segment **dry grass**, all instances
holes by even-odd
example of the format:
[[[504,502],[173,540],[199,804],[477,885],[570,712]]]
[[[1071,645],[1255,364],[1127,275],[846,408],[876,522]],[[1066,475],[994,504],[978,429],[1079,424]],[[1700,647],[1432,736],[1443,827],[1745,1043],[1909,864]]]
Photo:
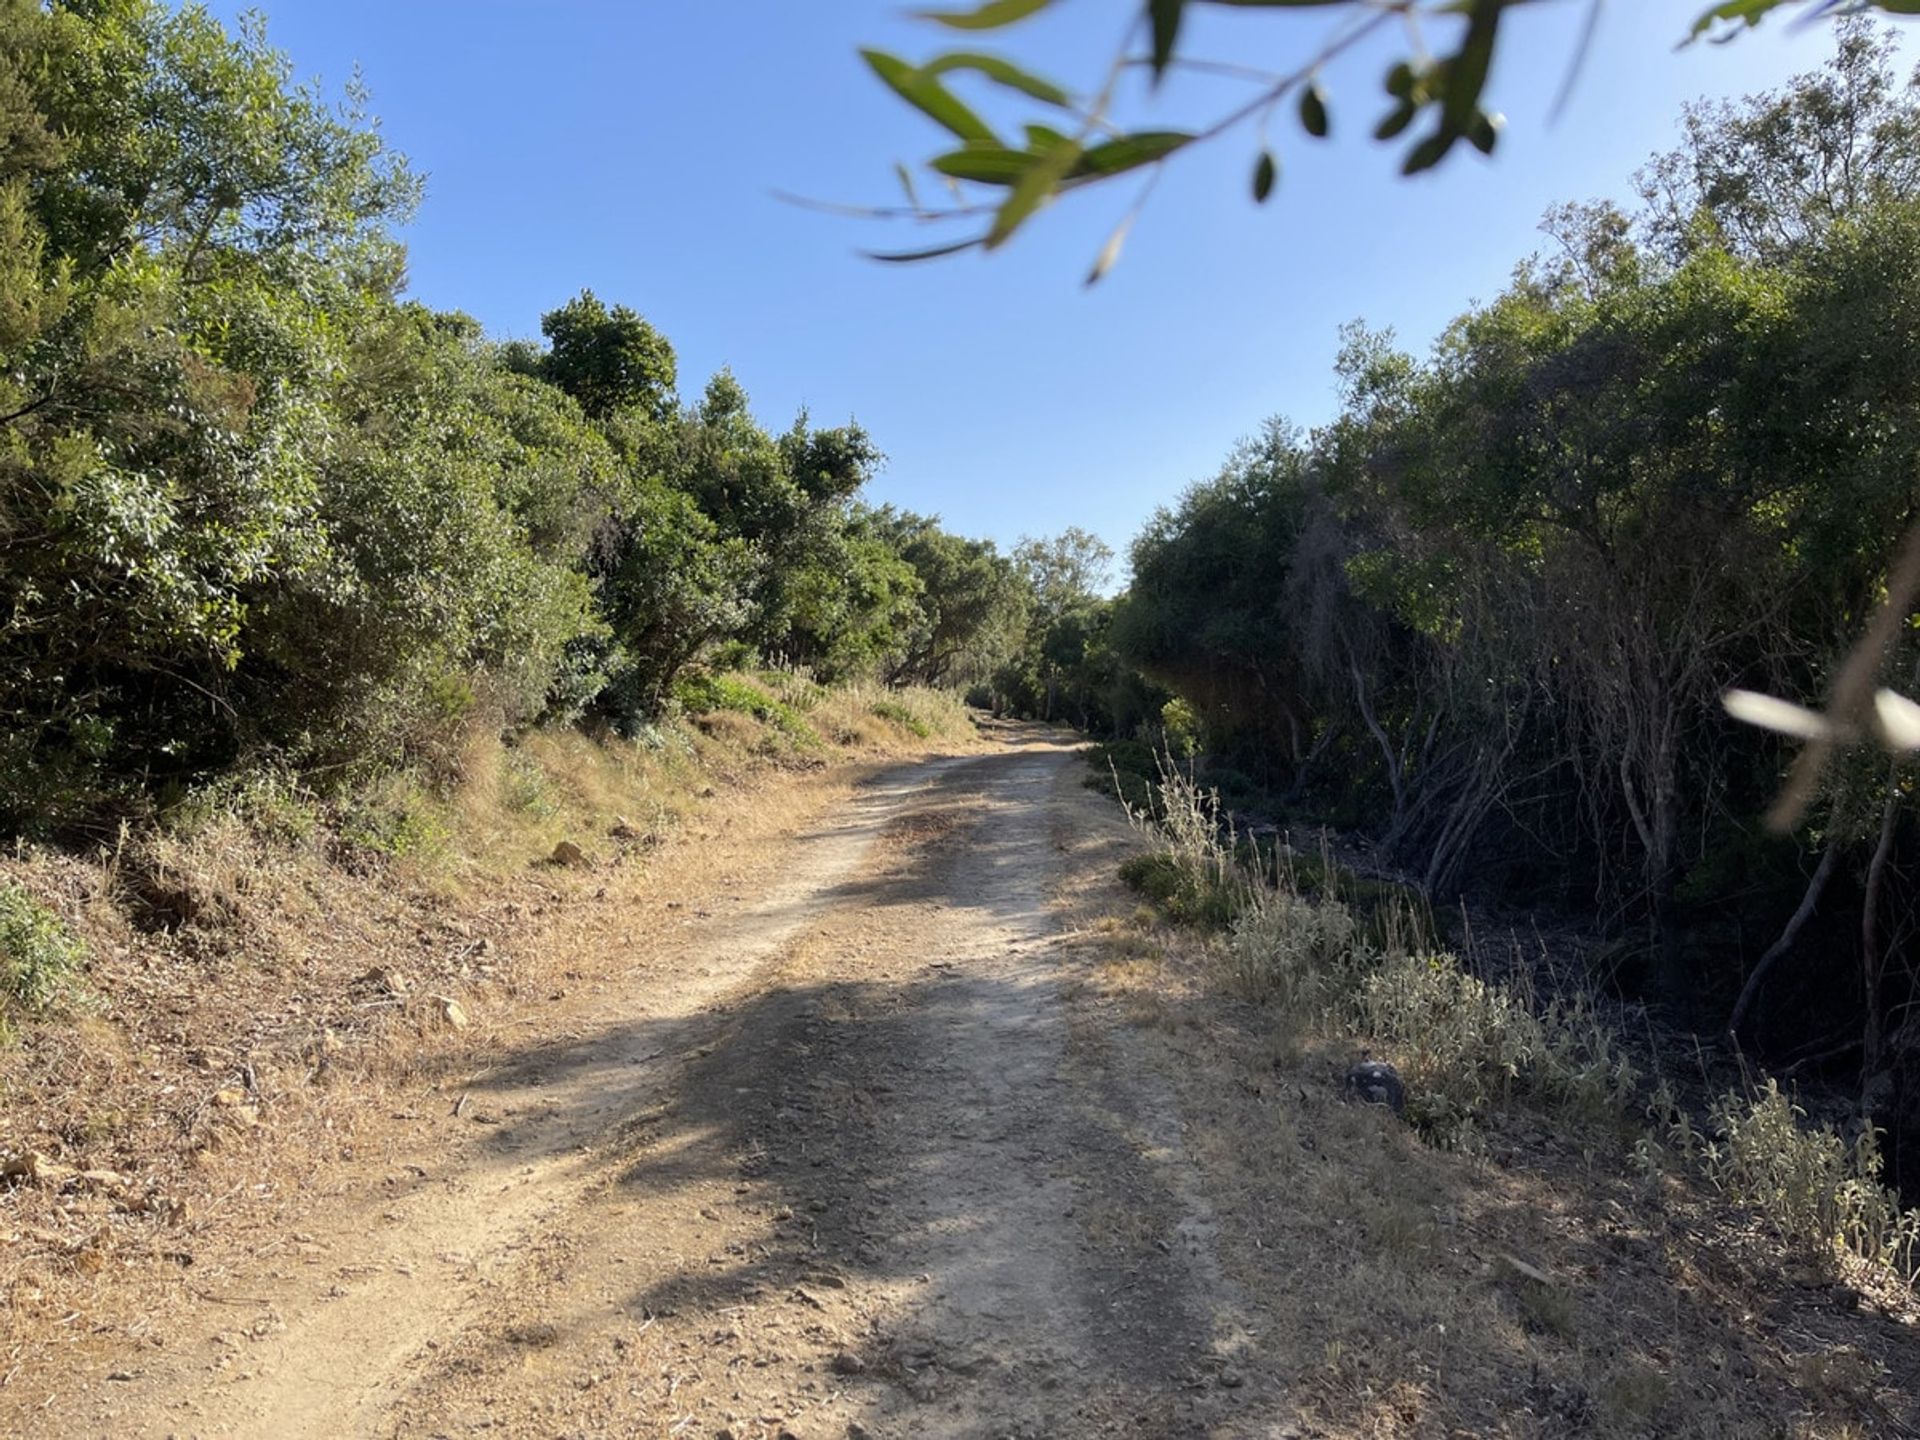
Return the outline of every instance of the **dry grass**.
[[[1590,996],[1569,987],[1543,997],[1533,992],[1530,971],[1490,978],[1437,945],[1430,920],[1392,886],[1382,887],[1371,915],[1350,907],[1339,895],[1339,870],[1322,854],[1314,893],[1301,888],[1298,859],[1285,850],[1257,862],[1221,830],[1219,798],[1165,762],[1152,809],[1126,808],[1127,820],[1147,845],[1118,872],[1173,919],[1226,931],[1203,963],[1242,996],[1263,1004],[1281,1035],[1303,1028],[1356,1038],[1396,1064],[1407,1085],[1406,1116],[1427,1139],[1450,1148],[1476,1148],[1491,1117],[1516,1106],[1541,1115],[1591,1149],[1627,1143],[1641,1172],[1681,1165],[1762,1218],[1782,1243],[1831,1266],[1862,1265],[1906,1304],[1920,1259],[1920,1212],[1908,1212],[1885,1182],[1875,1133],[1869,1128],[1850,1144],[1830,1128],[1815,1125],[1768,1080],[1718,1097],[1697,1131],[1657,1075],[1651,1087]],[[1661,1134],[1641,1124],[1643,1114],[1658,1117]]]
[[[1215,1208],[1219,1265],[1249,1314],[1244,1369],[1286,1389],[1301,1434],[1325,1437],[1558,1435],[1839,1437],[1913,1433],[1920,1422],[1920,1364],[1911,1299],[1872,1285],[1854,1261],[1838,1275],[1752,1210],[1735,1208],[1696,1165],[1635,1169],[1630,1129],[1539,1091],[1482,1102],[1471,1147],[1438,1149],[1383,1110],[1345,1101],[1341,1077],[1374,1037],[1353,1031],[1328,972],[1261,949],[1270,969],[1217,935],[1164,921],[1115,882],[1063,897],[1087,964],[1080,1002],[1114,1018],[1137,1072],[1158,1074],[1179,1095],[1183,1156]],[[1060,843],[1105,855],[1106,874],[1154,839],[1128,835],[1113,807],[1089,795]],[[1323,929],[1269,914],[1262,923],[1309,950]],[[1470,1017],[1486,996],[1449,989],[1450,1003]]]
[[[819,696],[805,711],[823,735],[840,743],[868,747],[911,746],[931,740],[953,740],[972,735],[974,726],[966,707],[952,694],[923,687],[886,688],[868,682],[833,689]]]

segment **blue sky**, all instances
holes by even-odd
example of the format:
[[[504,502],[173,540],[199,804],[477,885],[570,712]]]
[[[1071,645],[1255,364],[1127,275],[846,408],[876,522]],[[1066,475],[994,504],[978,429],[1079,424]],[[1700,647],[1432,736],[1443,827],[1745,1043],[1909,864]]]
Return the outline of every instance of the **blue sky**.
[[[1083,524],[1121,550],[1151,510],[1215,468],[1232,443],[1278,412],[1310,425],[1330,415],[1337,327],[1353,317],[1391,327],[1420,350],[1462,306],[1497,293],[1555,201],[1629,195],[1632,170],[1671,141],[1685,99],[1766,89],[1830,52],[1829,32],[1774,23],[1728,46],[1675,47],[1697,5],[1679,0],[1614,0],[1569,104],[1554,124],[1548,116],[1586,11],[1584,3],[1545,4],[1516,13],[1488,94],[1510,120],[1495,160],[1464,153],[1418,181],[1397,179],[1397,151],[1365,138],[1379,114],[1382,52],[1359,53],[1327,75],[1336,134],[1317,145],[1281,126],[1282,185],[1263,210],[1247,194],[1255,138],[1232,135],[1168,170],[1115,271],[1090,291],[1080,281],[1128,197],[1074,196],[995,255],[892,268],[860,258],[859,248],[914,244],[919,234],[800,210],[773,197],[781,189],[840,201],[894,202],[893,162],[936,154],[942,134],[883,91],[854,53],[864,43],[923,58],[944,36],[876,0],[266,0],[268,33],[302,75],[337,87],[359,66],[387,133],[429,175],[426,205],[408,232],[413,293],[434,306],[467,310],[498,336],[537,335],[538,317],[584,287],[640,310],[676,344],[684,394],[727,364],[746,386],[763,421],[780,428],[803,403],[821,425],[858,417],[891,458],[873,498],[943,515],[953,528],[1002,540]],[[1066,0],[1039,21],[996,37],[1001,48],[1082,89],[1095,85],[1131,3]],[[1204,11],[1190,53],[1278,68],[1303,56],[1326,22],[1321,17]],[[1171,123],[1206,117],[1234,90],[1185,87],[1147,113]]]

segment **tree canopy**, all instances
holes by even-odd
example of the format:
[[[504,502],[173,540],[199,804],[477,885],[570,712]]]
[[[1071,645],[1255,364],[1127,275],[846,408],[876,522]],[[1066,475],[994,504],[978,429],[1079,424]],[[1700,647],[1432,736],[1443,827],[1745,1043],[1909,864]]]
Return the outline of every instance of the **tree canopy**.
[[[421,197],[421,180],[370,121],[355,91],[336,102],[298,83],[255,19],[230,32],[200,9],[144,0],[0,0],[0,822],[12,828],[105,824],[233,767],[270,760],[338,779],[394,764],[450,766],[466,730],[578,719],[636,733],[663,711],[685,666],[722,648],[831,675],[940,678],[993,668],[1023,607],[1019,575],[991,546],[867,508],[859,497],[885,459],[859,424],[764,429],[730,372],[683,400],[673,345],[636,310],[583,291],[544,316],[541,343],[492,343],[469,317],[400,300],[405,255],[393,232]]]

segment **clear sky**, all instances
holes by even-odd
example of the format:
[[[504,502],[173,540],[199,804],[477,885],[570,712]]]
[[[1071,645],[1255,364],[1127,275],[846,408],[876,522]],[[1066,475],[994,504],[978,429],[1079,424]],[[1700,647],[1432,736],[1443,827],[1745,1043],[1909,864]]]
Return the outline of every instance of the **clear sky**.
[[[1121,550],[1151,510],[1215,468],[1231,444],[1275,412],[1311,424],[1329,417],[1338,326],[1361,317],[1422,350],[1455,312],[1499,291],[1552,202],[1629,194],[1632,170],[1672,140],[1684,100],[1765,89],[1829,54],[1830,32],[1775,22],[1728,46],[1674,47],[1703,0],[1612,0],[1575,91],[1557,123],[1548,116],[1588,7],[1575,0],[1515,12],[1488,95],[1510,120],[1495,160],[1464,151],[1431,177],[1397,179],[1398,151],[1366,138],[1381,111],[1381,54],[1359,54],[1329,73],[1335,137],[1318,145],[1281,126],[1282,185],[1263,210],[1247,194],[1255,139],[1232,136],[1170,168],[1113,274],[1091,291],[1080,282],[1127,196],[1075,196],[995,255],[889,268],[859,257],[859,248],[910,245],[922,234],[799,210],[773,197],[779,189],[842,201],[895,202],[892,163],[936,154],[942,134],[883,91],[854,52],[870,43],[919,59],[944,38],[887,0],[264,0],[270,39],[290,54],[298,74],[337,87],[359,66],[388,135],[429,176],[426,203],[408,232],[413,293],[428,304],[471,312],[497,336],[536,336],[539,316],[584,287],[643,312],[677,346],[683,394],[696,395],[713,369],[730,365],[765,423],[781,428],[803,403],[821,425],[858,417],[891,458],[873,498],[943,515],[953,528],[1002,540],[1083,524]],[[1092,89],[1132,3],[1066,0],[1040,21],[994,38],[1057,78]],[[1191,53],[1278,68],[1303,56],[1323,17],[1203,11]],[[1173,124],[1217,109],[1231,89],[1171,93],[1158,114]]]

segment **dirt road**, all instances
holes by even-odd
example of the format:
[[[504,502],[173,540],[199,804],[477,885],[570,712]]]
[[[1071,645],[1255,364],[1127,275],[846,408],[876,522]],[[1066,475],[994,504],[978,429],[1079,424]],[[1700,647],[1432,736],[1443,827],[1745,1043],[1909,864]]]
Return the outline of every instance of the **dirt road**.
[[[416,1156],[358,1202],[320,1215],[209,1302],[179,1342],[135,1356],[106,1355],[59,1408],[59,1433],[204,1436],[1009,1436],[1286,1434],[1277,1396],[1233,1364],[1244,1337],[1240,1306],[1214,1263],[1211,1220],[1185,1153],[1173,1101],[1128,1054],[1125,1029],[1081,1004],[1062,893],[1094,872],[1109,876],[1125,832],[1111,806],[1085,790],[1071,748],[1026,734],[995,753],[906,765],[863,788],[853,806],[778,847],[762,872],[695,925],[673,901],[646,919],[652,936],[590,1014],[528,1038],[465,1087],[459,1141]]]

